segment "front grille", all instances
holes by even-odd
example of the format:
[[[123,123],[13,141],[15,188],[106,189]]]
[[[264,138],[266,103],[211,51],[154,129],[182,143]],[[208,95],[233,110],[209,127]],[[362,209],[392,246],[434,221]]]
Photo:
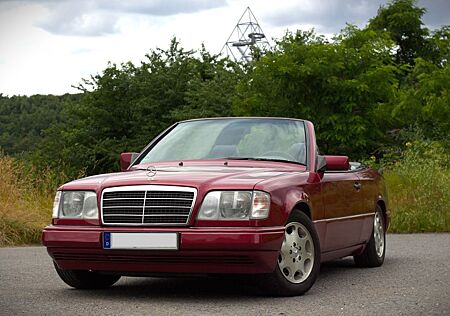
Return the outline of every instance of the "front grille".
[[[133,186],[108,188],[103,191],[102,200],[102,218],[103,224],[110,225],[146,225],[150,226],[163,225],[187,225],[195,201],[196,189],[185,187],[146,185],[148,186]]]

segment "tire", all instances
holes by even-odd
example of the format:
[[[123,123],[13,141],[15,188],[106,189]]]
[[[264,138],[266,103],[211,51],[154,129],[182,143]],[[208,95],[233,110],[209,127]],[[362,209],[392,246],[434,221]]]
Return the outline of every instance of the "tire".
[[[384,219],[383,214],[381,208],[377,206],[374,218],[374,222],[372,234],[370,239],[363,252],[359,255],[354,255],[354,261],[357,267],[378,267],[382,265],[384,261],[386,249],[386,236]]]
[[[277,296],[292,296],[301,295],[308,291],[315,282],[320,270],[320,245],[318,237],[312,222],[305,213],[299,212],[292,213],[285,227],[285,238],[278,258],[277,265],[274,272],[270,274],[262,276],[260,280],[263,288],[266,294]]]
[[[119,280],[121,276],[113,275],[105,275],[85,270],[64,270],[59,268],[55,262],[54,265],[57,273],[62,280],[68,285],[77,289],[102,289],[107,288],[111,286]]]

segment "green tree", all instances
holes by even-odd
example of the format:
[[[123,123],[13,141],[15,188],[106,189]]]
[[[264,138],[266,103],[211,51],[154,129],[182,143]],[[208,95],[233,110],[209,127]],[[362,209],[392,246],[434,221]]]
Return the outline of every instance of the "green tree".
[[[75,178],[82,170],[89,174],[118,170],[118,154],[124,151],[138,151],[162,130],[179,120],[201,117],[242,115],[294,117],[308,119],[315,124],[320,148],[327,153],[348,154],[355,158],[364,158],[376,151],[380,156],[384,147],[396,145],[400,149],[402,131],[417,127],[432,141],[449,139],[449,78],[450,26],[429,32],[423,25],[422,19],[425,9],[418,7],[414,0],[394,0],[380,8],[377,14],[363,30],[349,24],[331,40],[310,31],[290,33],[276,43],[276,47],[268,52],[254,51],[254,61],[246,65],[209,53],[204,46],[198,51],[184,50],[176,39],[172,40],[167,50],[159,49],[150,51],[140,64],[109,64],[102,73],[82,81],[79,87],[81,94],[60,96],[6,97],[0,94],[0,147],[8,154],[26,153],[36,165],[43,167],[50,166]]]
[[[43,139],[43,131],[54,124],[58,124],[61,120],[61,113],[64,103],[71,100],[79,100],[80,94],[74,95],[66,94],[62,96],[45,95],[21,96],[14,96],[8,97],[0,94],[0,146],[6,154],[12,155],[27,154],[34,150]]]
[[[450,148],[450,64],[440,67],[422,59],[418,58],[415,66],[407,78],[411,84],[400,91],[397,101],[393,110],[393,115],[406,127],[415,125],[421,129],[426,137],[430,139],[440,140],[447,143],[447,148]]]
[[[198,58],[194,51],[187,51],[182,48],[177,40],[173,39],[168,50],[157,49],[146,55],[146,59],[138,67],[129,62],[119,65],[111,64],[101,74],[84,81],[78,88],[84,92],[81,102],[67,103],[64,112],[65,122],[46,131],[46,141],[40,147],[37,156],[57,167],[64,160],[67,173],[75,177],[81,168],[90,174],[118,170],[118,157],[120,152],[129,151],[138,151],[161,131],[181,118],[191,118],[201,116],[214,116],[231,115],[230,102],[234,90],[237,74],[241,70],[235,64],[211,55],[202,49]]]
[[[369,28],[375,30],[387,32],[398,46],[396,56],[396,62],[404,64],[414,64],[414,59],[418,57],[423,57],[429,54],[429,45],[427,41],[429,30],[425,28],[422,19],[423,14],[427,11],[425,8],[418,7],[415,0],[391,0],[387,6],[380,6],[377,16],[371,19],[369,23]]]
[[[325,152],[360,155],[377,146],[384,133],[383,123],[374,119],[382,113],[383,107],[388,105],[397,89],[396,68],[392,63],[390,52],[393,43],[381,34],[371,30],[360,30],[353,26],[348,26],[333,42],[329,42],[311,32],[298,32],[294,34],[287,34],[278,44],[277,49],[254,63],[246,77],[239,86],[237,95],[234,100],[235,113],[242,115],[280,116],[304,118],[313,121],[316,127],[319,145]]]
[[[446,25],[437,30],[433,31],[432,36],[429,41],[430,47],[430,59],[429,61],[436,65],[440,67],[444,67],[448,65],[450,60],[450,26]]]
[[[232,105],[232,97],[235,93],[237,83],[243,75],[244,69],[241,65],[219,55],[211,55],[203,45],[200,54],[200,58],[193,61],[197,70],[193,77],[189,80],[185,98],[185,105],[180,108],[175,109],[172,114],[178,120],[193,118],[227,116],[233,116]]]

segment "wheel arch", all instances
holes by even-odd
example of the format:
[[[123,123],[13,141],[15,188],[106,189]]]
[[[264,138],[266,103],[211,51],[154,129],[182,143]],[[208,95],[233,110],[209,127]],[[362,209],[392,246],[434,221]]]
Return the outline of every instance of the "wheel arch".
[[[303,201],[300,201],[296,204],[294,206],[290,214],[297,211],[297,212],[301,212],[308,216],[308,217],[311,221],[311,211],[310,206],[306,203],[308,202],[301,200]]]
[[[302,212],[306,214],[308,218],[312,220],[312,209],[310,203],[309,196],[302,190],[295,189],[297,190],[292,190],[288,192],[285,197],[284,210],[285,215],[284,219],[284,223],[286,223],[293,212]]]
[[[384,221],[385,225],[385,230],[387,230],[389,226],[390,220],[389,216],[389,212],[388,212],[386,203],[383,199],[379,199],[378,201],[377,199],[376,205],[380,207],[382,211]]]

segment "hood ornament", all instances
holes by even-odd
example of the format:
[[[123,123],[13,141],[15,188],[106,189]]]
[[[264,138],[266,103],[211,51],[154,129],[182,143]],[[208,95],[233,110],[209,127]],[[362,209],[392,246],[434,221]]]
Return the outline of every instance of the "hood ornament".
[[[156,167],[154,166],[148,166],[146,170],[146,174],[150,179],[151,181],[155,175],[156,175],[157,171]]]

